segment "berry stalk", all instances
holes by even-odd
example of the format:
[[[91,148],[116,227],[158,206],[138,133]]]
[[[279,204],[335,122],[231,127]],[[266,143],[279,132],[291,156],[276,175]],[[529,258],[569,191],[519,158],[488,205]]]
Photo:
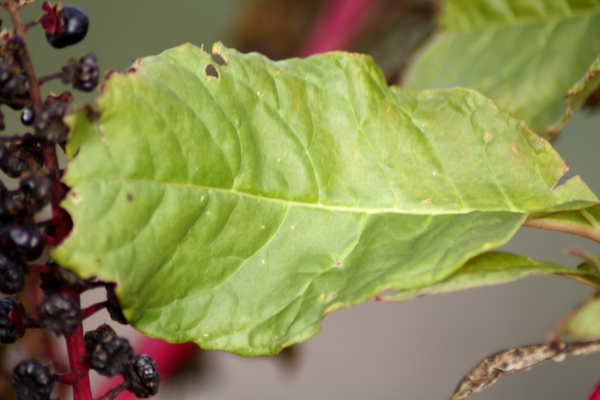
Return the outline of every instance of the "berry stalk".
[[[68,352],[68,356],[71,372],[75,377],[75,381],[73,385],[74,400],[92,400],[91,388],[86,359],[86,350],[83,338],[84,334],[83,325],[81,321],[77,325],[75,332],[65,335]],[[80,293],[68,288],[64,288],[63,294],[76,301],[77,304],[80,305]]]
[[[22,23],[18,11],[20,7],[15,0],[9,0],[3,4],[10,14],[14,26],[15,34],[21,38],[24,44],[23,53],[23,61],[30,87],[30,91],[33,99],[36,112],[41,112],[42,99],[40,87],[39,83],[37,79],[26,41],[26,35],[25,33],[27,29],[26,25]]]

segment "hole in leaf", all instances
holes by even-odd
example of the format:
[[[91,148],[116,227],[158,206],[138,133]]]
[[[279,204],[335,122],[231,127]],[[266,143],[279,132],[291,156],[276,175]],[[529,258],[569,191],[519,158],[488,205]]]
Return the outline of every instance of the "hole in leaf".
[[[215,53],[214,52],[210,55],[212,55],[212,58],[215,63],[220,66],[226,66],[227,64],[224,59],[219,55],[221,54]]]
[[[208,64],[205,69],[207,76],[211,76],[217,78],[219,78],[219,74],[215,66],[211,64]]]

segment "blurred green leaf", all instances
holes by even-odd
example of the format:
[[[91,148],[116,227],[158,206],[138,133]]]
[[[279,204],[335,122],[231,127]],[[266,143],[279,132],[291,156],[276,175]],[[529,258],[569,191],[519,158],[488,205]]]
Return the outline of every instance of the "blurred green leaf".
[[[455,87],[472,88],[490,97],[504,109],[525,120],[531,129],[542,134],[551,134],[560,130],[568,118],[600,84],[597,74],[600,49],[600,0],[570,0],[566,1],[544,0],[445,0],[446,9],[441,16],[441,30],[416,59],[406,76],[406,86],[415,89],[441,89]]]
[[[564,267],[556,264],[536,261],[529,258],[508,253],[494,252],[487,252],[471,259],[459,270],[448,278],[438,283],[422,288],[404,291],[388,296],[382,296],[381,300],[394,301],[402,301],[425,295],[452,292],[481,286],[503,284],[532,275],[539,275],[556,274],[566,276],[571,278],[596,287],[600,287],[600,275],[596,272],[590,272]]]
[[[142,332],[176,342],[195,341],[204,348],[226,350],[252,356],[277,353],[282,347],[302,341],[318,333],[323,314],[370,299],[387,288],[410,290],[435,284],[455,274],[469,259],[507,242],[531,212],[585,208],[599,201],[578,177],[554,189],[566,166],[551,145],[482,95],[467,89],[417,92],[388,87],[382,74],[370,57],[340,52],[275,63],[258,54],[241,54],[217,44],[215,50],[227,63],[220,67],[207,52],[188,44],[136,62],[130,74],[112,74],[96,104],[101,116],[84,109],[70,117],[71,136],[67,149],[69,160],[65,181],[72,189],[64,203],[74,222],[72,234],[52,255],[60,264],[81,274],[115,282],[126,317]]]
[[[592,296],[579,308],[578,308],[570,319],[566,326],[566,333],[579,340],[593,340],[600,339],[600,295],[597,293]]]

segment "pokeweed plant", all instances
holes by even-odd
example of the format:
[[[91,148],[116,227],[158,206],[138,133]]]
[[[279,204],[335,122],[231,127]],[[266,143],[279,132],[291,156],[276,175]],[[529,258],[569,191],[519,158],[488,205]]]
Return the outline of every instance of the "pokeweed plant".
[[[93,55],[70,61],[61,72],[44,79],[36,77],[25,42],[25,30],[41,24],[50,44],[60,48],[80,41],[87,30],[87,16],[76,7],[43,3],[44,15],[28,25],[20,22],[18,10],[30,1],[7,0],[0,4],[12,17],[14,28],[2,32],[1,103],[23,110],[22,123],[33,126],[33,134],[6,137],[1,170],[21,179],[18,191],[4,191],[0,249],[5,253],[3,293],[14,294],[24,288],[25,274],[40,273],[46,298],[32,318],[24,310],[36,306],[7,298],[0,303],[0,325],[11,342],[30,328],[42,328],[66,338],[71,372],[61,373],[35,360],[17,365],[13,378],[18,398],[50,399],[56,380],[73,385],[75,400],[91,400],[88,370],[111,376],[121,374],[125,382],[100,398],[111,400],[127,389],[139,397],[150,397],[159,388],[155,362],[146,355],[135,355],[130,345],[106,324],[84,335],[80,320],[105,306],[117,322],[128,322],[143,333],[172,342],[194,341],[204,349],[224,350],[247,356],[271,355],[317,334],[326,313],[372,299],[400,301],[423,295],[507,282],[534,274],[558,274],[600,289],[600,262],[593,255],[581,254],[585,261],[576,269],[498,251],[522,225],[568,232],[600,242],[600,201],[578,176],[556,185],[568,168],[549,142],[533,131],[552,137],[598,86],[600,9],[599,1],[446,0],[441,22],[443,27],[415,57],[405,77],[405,88],[390,86],[373,60],[365,55],[336,52],[275,62],[257,53],[242,54],[217,42],[210,50],[187,44],[138,60],[124,73],[111,73],[105,80],[94,105],[70,108],[71,93],[42,97],[39,84],[56,77],[82,91],[94,90],[98,82],[97,63]],[[505,375],[572,354],[584,354],[600,349],[599,299],[593,296],[564,320],[547,343],[510,349],[490,356],[463,379],[451,400],[463,399]],[[107,288],[107,301],[81,311],[78,294],[98,285]],[[53,218],[35,226],[32,219],[47,202],[52,204]],[[63,174],[56,163],[55,143],[64,149],[69,162]],[[45,264],[24,264],[39,257],[46,242],[52,260]],[[563,42],[569,43],[570,57],[555,53]],[[566,333],[580,341],[565,343]]]

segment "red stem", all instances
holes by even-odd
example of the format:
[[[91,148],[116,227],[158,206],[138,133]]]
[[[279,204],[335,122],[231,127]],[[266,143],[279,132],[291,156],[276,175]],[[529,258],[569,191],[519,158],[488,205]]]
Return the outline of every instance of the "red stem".
[[[87,318],[106,307],[108,303],[106,300],[105,302],[97,303],[90,306],[81,311],[81,319],[83,320]]]
[[[299,56],[306,57],[315,54],[336,50],[349,50],[361,32],[368,18],[369,14],[377,5],[380,0],[328,0],[325,5],[322,12],[303,46],[299,52]]]
[[[593,390],[587,399],[588,400],[600,400],[600,379],[596,384]]]
[[[71,373],[76,378],[73,387],[74,400],[92,400],[92,396],[89,375],[89,367],[86,358],[86,351],[84,343],[84,331],[82,321],[77,326],[75,333],[67,334],[65,336]],[[63,287],[63,294],[68,297],[76,301],[79,306],[80,303],[80,293],[67,287]]]
[[[29,274],[34,273],[47,273],[48,271],[48,266],[44,265],[33,264],[29,264],[28,266],[27,264],[27,271]]]
[[[55,374],[56,379],[60,382],[69,385],[74,385],[77,380],[74,374],[69,373],[67,374]]]

